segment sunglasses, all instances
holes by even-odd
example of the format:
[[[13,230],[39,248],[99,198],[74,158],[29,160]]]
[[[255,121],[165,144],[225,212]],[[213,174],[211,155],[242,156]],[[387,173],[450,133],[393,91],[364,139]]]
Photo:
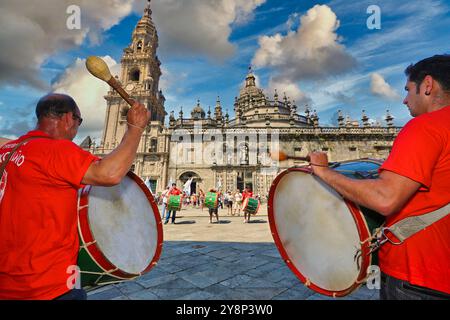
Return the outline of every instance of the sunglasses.
[[[73,114],[73,118],[74,120],[78,120],[79,126],[82,124],[83,120],[81,117],[76,114]]]

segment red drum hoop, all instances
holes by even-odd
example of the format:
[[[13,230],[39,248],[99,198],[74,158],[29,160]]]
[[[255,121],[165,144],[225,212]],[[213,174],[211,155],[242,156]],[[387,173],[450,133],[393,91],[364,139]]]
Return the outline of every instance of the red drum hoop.
[[[361,248],[361,257],[362,259],[359,273],[354,283],[347,287],[340,290],[331,290],[322,287],[313,282],[295,265],[283,244],[282,237],[280,237],[279,230],[277,226],[274,209],[276,205],[276,190],[282,180],[292,173],[303,173],[311,176],[313,171],[306,167],[299,168],[291,168],[283,172],[277,176],[272,185],[270,192],[268,206],[268,213],[270,228],[276,245],[283,259],[291,270],[306,286],[315,291],[324,295],[335,297],[342,297],[349,294],[361,286],[367,276],[367,270],[373,261],[370,252],[369,243],[363,243],[370,235],[370,231],[360,208],[355,204],[348,200],[342,199],[345,203],[352,216],[358,232]]]
[[[100,247],[93,233],[91,222],[89,216],[89,204],[90,206],[89,196],[94,187],[88,186],[82,189],[79,198],[79,206],[78,227],[81,245],[80,250],[84,249],[93,261],[103,271],[104,271],[109,279],[131,280],[148,272],[156,265],[161,255],[163,240],[163,231],[161,219],[158,208],[151,193],[143,181],[132,172],[128,172],[126,177],[130,178],[138,187],[138,189],[142,191],[152,210],[156,228],[156,238],[155,251],[152,258],[146,267],[141,272],[130,272],[117,267],[105,254]],[[85,271],[80,264],[81,274]]]

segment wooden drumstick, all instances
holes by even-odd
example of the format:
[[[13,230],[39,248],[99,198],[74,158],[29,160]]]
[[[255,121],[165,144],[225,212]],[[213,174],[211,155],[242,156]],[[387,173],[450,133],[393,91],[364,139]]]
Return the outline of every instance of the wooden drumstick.
[[[303,161],[310,162],[310,157],[302,157],[290,156],[285,153],[281,151],[279,151],[270,154],[272,159],[276,161],[284,161],[292,159],[293,160]]]
[[[131,106],[133,106],[134,102],[128,94],[111,74],[109,69],[106,63],[100,58],[96,56],[89,56],[86,61],[86,67],[91,74],[96,77],[108,83],[113,89],[117,91],[120,96]]]

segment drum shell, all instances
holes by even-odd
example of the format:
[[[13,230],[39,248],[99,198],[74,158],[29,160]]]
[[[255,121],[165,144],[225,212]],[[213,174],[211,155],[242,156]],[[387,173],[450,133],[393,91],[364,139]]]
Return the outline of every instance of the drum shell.
[[[172,195],[169,197],[167,210],[170,211],[181,211],[182,203],[182,196],[180,195]]]
[[[218,193],[211,192],[207,192],[205,198],[205,206],[210,209],[217,209],[218,207]]]
[[[288,169],[277,176],[273,183],[271,188],[268,206],[270,227],[277,247],[283,259],[291,270],[299,279],[303,283],[316,292],[329,296],[338,297],[342,297],[347,295],[356,290],[364,281],[367,276],[367,270],[370,265],[378,264],[378,260],[376,254],[370,254],[369,243],[361,244],[361,251],[360,272],[356,282],[351,286],[343,290],[337,291],[329,290],[316,285],[310,282],[308,275],[304,275],[294,264],[288,253],[284,248],[276,225],[274,209],[274,200],[276,188],[284,176],[292,172],[302,172],[305,174],[312,174],[311,168],[306,167]],[[384,221],[384,217],[377,213],[371,210],[357,205],[347,200],[343,200],[348,208],[348,212],[352,215],[354,221],[358,228],[360,242],[367,240],[374,230],[380,227]],[[361,172],[357,173],[349,170],[336,170],[347,176],[358,179],[373,178],[377,178],[377,173],[370,177],[364,176]],[[374,164],[379,167],[382,162],[369,160],[363,160]]]
[[[252,198],[246,198],[243,207],[243,211],[245,211],[249,213],[254,215],[259,211],[260,203],[258,199]]]

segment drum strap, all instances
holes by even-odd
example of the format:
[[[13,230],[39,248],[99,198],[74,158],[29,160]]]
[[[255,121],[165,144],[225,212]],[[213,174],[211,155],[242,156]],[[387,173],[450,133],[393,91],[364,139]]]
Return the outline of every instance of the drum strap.
[[[439,209],[432,212],[417,216],[406,218],[396,223],[390,227],[384,229],[390,232],[403,243],[407,239],[422,230],[443,218],[447,216],[450,212],[450,203],[445,206]]]
[[[17,150],[23,145],[31,140],[41,138],[51,139],[50,137],[46,136],[34,136],[25,139],[19,143],[11,150],[9,154],[6,158],[4,162],[1,164],[0,169],[0,180],[2,176],[3,177],[4,170],[6,169],[6,166]]]
[[[439,209],[422,215],[406,218],[401,220],[389,227],[384,227],[378,228],[369,240],[372,242],[371,247],[371,253],[380,248],[384,243],[389,242],[394,245],[401,245],[407,239],[431,225],[447,216],[450,212],[450,203]],[[389,238],[388,233],[393,234],[399,241],[399,243]]]

